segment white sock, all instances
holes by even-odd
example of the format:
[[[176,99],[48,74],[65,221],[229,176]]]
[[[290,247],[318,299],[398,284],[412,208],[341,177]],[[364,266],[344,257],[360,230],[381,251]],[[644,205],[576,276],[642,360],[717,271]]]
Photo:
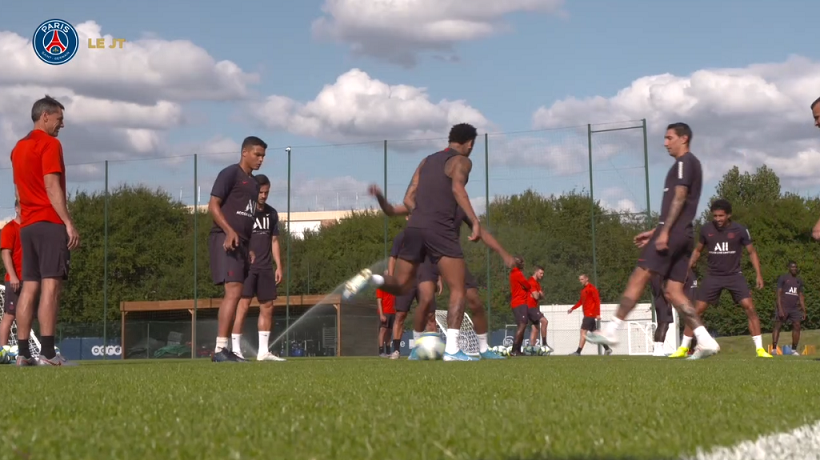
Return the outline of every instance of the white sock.
[[[604,332],[608,335],[616,335],[618,329],[621,325],[623,321],[618,318],[613,316],[609,322],[608,322]]]
[[[371,276],[371,284],[375,285],[376,286],[381,286],[383,285],[385,281],[383,275],[374,274],[372,275]]]
[[[654,342],[654,348],[655,352],[662,351],[663,351],[664,346],[663,342]]]
[[[704,326],[700,326],[694,330],[695,336],[700,344],[705,345],[714,343],[715,341],[708,332]]]
[[[224,349],[228,347],[229,339],[226,337],[217,337],[216,342],[215,353],[218,353]]]
[[[681,347],[689,348],[691,344],[692,341],[692,337],[686,336],[684,335],[682,340],[681,343]]]
[[[486,333],[482,334],[476,334],[478,340],[479,346],[479,352],[482,353],[486,352],[489,349],[488,344],[488,335],[489,334]]]
[[[258,353],[257,353],[259,357],[265,356],[269,352],[268,347],[269,349],[269,339],[271,332],[269,331],[258,331],[258,338],[259,344]]]
[[[754,342],[756,349],[762,348],[762,336],[760,335],[756,335],[758,336],[753,336],[752,338]]]
[[[232,332],[231,336],[232,350],[235,353],[241,353],[241,334],[233,334]]]
[[[452,354],[458,353],[459,349],[458,340],[458,336],[460,331],[457,329],[446,329],[446,340],[445,353]]]
[[[413,342],[411,347],[409,348],[411,349],[415,348],[416,344],[416,343],[422,334],[424,332],[419,332],[414,330],[413,333]]]

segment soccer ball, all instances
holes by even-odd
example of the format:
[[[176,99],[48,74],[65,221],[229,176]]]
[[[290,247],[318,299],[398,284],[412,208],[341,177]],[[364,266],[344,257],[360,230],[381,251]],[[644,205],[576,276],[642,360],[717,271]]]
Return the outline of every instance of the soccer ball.
[[[548,356],[550,353],[551,355],[551,351],[548,347],[544,346],[541,346],[539,349],[539,355],[544,356]]]
[[[523,351],[526,356],[532,356],[537,354],[536,348],[532,346],[528,346],[524,347]]]
[[[8,355],[8,351],[10,350],[10,346],[3,346],[0,350],[0,364],[8,364],[10,359]]]
[[[415,342],[415,348],[417,356],[421,360],[437,360],[442,359],[445,349],[445,344],[438,333],[424,333]]]

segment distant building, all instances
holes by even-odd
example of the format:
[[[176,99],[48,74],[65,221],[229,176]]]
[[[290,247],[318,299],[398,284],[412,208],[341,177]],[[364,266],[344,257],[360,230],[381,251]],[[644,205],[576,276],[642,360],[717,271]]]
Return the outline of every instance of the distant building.
[[[321,228],[338,223],[343,218],[351,216],[354,211],[347,210],[345,211],[324,211],[302,212],[291,212],[291,230],[296,238],[301,238],[305,230],[311,230],[315,231]],[[287,212],[279,211],[280,226],[280,230],[286,229],[287,221]],[[207,205],[199,205],[198,211],[202,213],[207,213]],[[194,207],[189,205],[187,207],[191,212]],[[355,211],[358,212],[367,212],[365,211]]]

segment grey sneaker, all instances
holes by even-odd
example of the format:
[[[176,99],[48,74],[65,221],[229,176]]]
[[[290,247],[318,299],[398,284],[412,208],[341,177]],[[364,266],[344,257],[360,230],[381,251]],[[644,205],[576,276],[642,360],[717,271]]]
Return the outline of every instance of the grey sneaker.
[[[22,356],[18,355],[16,358],[16,366],[21,367],[33,366],[34,365],[34,359],[32,358],[26,358]]]
[[[36,358],[34,358],[35,365],[40,366],[60,366],[64,363],[57,354],[54,358],[49,359],[42,355],[40,355]]]

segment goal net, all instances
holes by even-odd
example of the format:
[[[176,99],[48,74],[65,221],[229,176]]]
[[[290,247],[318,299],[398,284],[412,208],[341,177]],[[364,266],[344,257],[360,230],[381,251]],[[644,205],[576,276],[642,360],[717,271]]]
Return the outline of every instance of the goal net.
[[[613,354],[626,355],[652,355],[654,350],[654,335],[657,325],[653,320],[653,309],[651,303],[639,303],[618,330],[619,344],[613,348]],[[570,314],[566,313],[573,305],[543,305],[539,308],[549,322],[547,334],[547,341],[557,355],[573,353],[579,345],[580,329],[584,314],[578,309]],[[664,345],[664,351],[668,354],[673,353],[677,348],[680,342],[679,331],[679,319],[677,312],[673,310],[673,323],[669,326]],[[618,304],[602,304],[600,327],[604,327],[618,308]],[[598,354],[599,350],[597,346],[587,343],[581,354]]]
[[[33,331],[31,331],[29,339],[29,344],[32,356],[33,357],[39,356],[40,350],[40,343]],[[5,286],[0,283],[0,321],[5,314],[6,298]],[[12,322],[11,331],[9,338],[9,346],[13,346],[17,345],[17,325],[16,320]]]
[[[467,354],[475,356],[479,355],[479,348],[478,339],[473,327],[472,321],[468,314],[465,311],[458,338],[459,348]],[[440,333],[445,333],[447,329],[447,310],[436,310],[435,319]]]

